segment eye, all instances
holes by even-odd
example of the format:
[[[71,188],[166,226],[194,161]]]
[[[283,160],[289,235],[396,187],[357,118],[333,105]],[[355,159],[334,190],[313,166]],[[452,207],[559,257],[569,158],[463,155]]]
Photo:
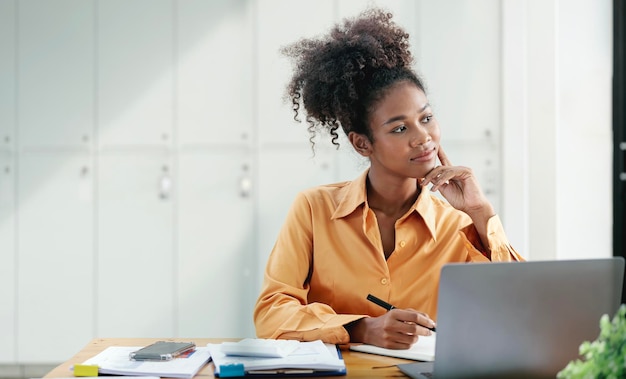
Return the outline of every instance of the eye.
[[[391,133],[400,133],[404,132],[407,128],[405,125],[399,125],[391,130]]]
[[[421,121],[423,124],[427,124],[431,122],[433,120],[434,116],[431,114],[429,114],[425,116]]]

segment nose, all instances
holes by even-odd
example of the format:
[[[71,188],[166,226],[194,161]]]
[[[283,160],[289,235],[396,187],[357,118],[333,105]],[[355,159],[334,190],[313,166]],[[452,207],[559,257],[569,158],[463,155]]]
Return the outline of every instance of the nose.
[[[418,126],[416,131],[415,131],[411,137],[410,143],[411,147],[417,147],[429,142],[433,139],[425,128]]]

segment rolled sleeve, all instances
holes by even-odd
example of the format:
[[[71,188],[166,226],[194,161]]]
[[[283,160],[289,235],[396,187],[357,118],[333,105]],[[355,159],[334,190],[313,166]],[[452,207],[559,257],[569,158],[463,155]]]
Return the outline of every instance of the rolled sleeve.
[[[312,271],[313,251],[313,219],[310,202],[300,193],[294,202],[268,260],[265,272],[264,284],[254,310],[254,319],[257,336],[261,338],[277,338],[307,341],[319,339],[327,343],[341,344],[348,343],[350,339],[349,334],[344,325],[366,316],[357,314],[337,314],[335,310],[324,302],[309,302],[310,269]]]
[[[467,226],[461,230],[461,234],[466,241],[465,245],[469,253],[469,261],[480,261],[484,259],[478,257],[477,253],[482,256],[493,262],[525,261],[525,259],[513,248],[509,242],[500,219],[498,215],[494,215],[487,221],[487,236],[489,245],[486,249],[483,245],[473,224]]]

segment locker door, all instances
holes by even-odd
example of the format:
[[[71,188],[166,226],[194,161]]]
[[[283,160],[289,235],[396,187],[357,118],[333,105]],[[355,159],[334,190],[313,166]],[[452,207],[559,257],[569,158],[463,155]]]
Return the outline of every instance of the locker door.
[[[298,146],[267,149],[261,151],[259,173],[259,197],[257,218],[259,222],[257,226],[259,239],[258,247],[259,265],[259,281],[262,280],[266,262],[290,206],[298,192],[309,187],[336,182],[338,169],[331,151],[320,149],[313,158],[310,149],[303,149]]]
[[[94,293],[93,276],[94,272],[93,237],[93,171],[89,153],[65,151],[61,152],[39,152],[25,153],[20,156],[17,200],[19,217],[17,221],[18,233],[18,268],[17,273],[18,295],[18,362],[60,362],[71,356],[93,337],[94,315],[93,309]]]
[[[173,30],[173,2],[169,0],[108,0],[97,2],[98,42],[98,73],[97,78],[99,119],[98,124],[99,144],[104,147],[117,146],[170,146],[173,138],[174,55]]]
[[[177,39],[177,133],[179,146],[195,146],[204,144],[252,142],[254,121],[253,115],[254,85],[253,72],[254,68],[253,49],[253,23],[252,2],[243,0],[222,0],[216,1],[194,0],[177,3],[178,28]]]
[[[418,25],[419,47],[418,73],[423,75],[432,109],[441,129],[441,144],[453,164],[471,167],[477,175],[482,188],[497,211],[501,211],[500,196],[502,183],[500,162],[501,158],[502,90],[501,69],[501,2],[497,0],[463,1],[450,2],[420,2]]]
[[[175,184],[172,179],[174,172],[169,152],[135,151],[103,152],[99,157],[97,231],[98,235],[97,258],[97,334],[136,337],[161,337],[174,335],[174,300],[175,289],[174,274],[175,270],[173,209]]]
[[[15,232],[15,193],[14,189],[15,183],[15,169],[11,154],[0,151],[0,301],[3,305],[0,309],[0,333],[3,337],[0,341],[0,364],[16,362],[16,340],[17,336],[15,331],[17,311],[15,305],[17,288],[15,284],[17,263],[16,259]]]
[[[17,75],[19,122],[19,142],[22,147],[42,146],[69,147],[90,146],[93,131],[94,109],[94,49],[95,45],[94,26],[94,2],[81,0],[62,0],[51,2],[27,0],[16,2],[18,9],[18,52],[19,70]]]
[[[252,321],[252,310],[258,294],[255,290],[256,258],[256,241],[253,203],[258,186],[254,180],[249,148],[195,149],[181,152],[179,164],[180,197],[178,219],[178,326],[180,336],[191,337],[201,335],[215,336],[254,337]]]
[[[308,143],[307,125],[305,122],[297,123],[292,119],[294,115],[289,102],[284,102],[285,89],[292,72],[292,62],[280,53],[281,48],[304,37],[313,37],[332,25],[334,18],[334,2],[327,0],[311,2],[301,2],[286,0],[264,0],[256,3],[257,8],[258,32],[256,41],[258,54],[258,65],[256,73],[258,77],[257,104],[260,128],[259,133],[259,141],[261,145],[280,143],[301,143],[306,150]],[[304,121],[303,116],[299,119]]]
[[[13,144],[16,122],[16,45],[15,41],[16,31],[16,2],[12,1],[0,1],[0,56],[3,56],[0,60],[0,94],[0,150],[3,147],[9,147]]]

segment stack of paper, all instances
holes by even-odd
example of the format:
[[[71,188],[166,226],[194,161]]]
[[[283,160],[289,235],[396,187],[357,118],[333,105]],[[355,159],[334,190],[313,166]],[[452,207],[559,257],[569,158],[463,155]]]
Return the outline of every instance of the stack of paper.
[[[245,356],[227,355],[222,349],[222,344],[207,344],[215,366],[215,376],[222,377],[252,375],[303,375],[307,374],[346,375],[346,366],[337,347],[331,344],[325,344],[320,340],[309,342],[300,342],[295,350],[285,357],[270,358],[257,356]],[[282,343],[278,339],[277,344]]]
[[[210,353],[208,348],[204,347],[197,347],[194,353],[187,356],[175,358],[168,361],[136,361],[130,360],[129,354],[137,350],[142,347],[132,347],[110,346],[100,353],[84,362],[83,365],[97,365],[99,374],[170,377],[188,379],[193,377],[210,359]]]

